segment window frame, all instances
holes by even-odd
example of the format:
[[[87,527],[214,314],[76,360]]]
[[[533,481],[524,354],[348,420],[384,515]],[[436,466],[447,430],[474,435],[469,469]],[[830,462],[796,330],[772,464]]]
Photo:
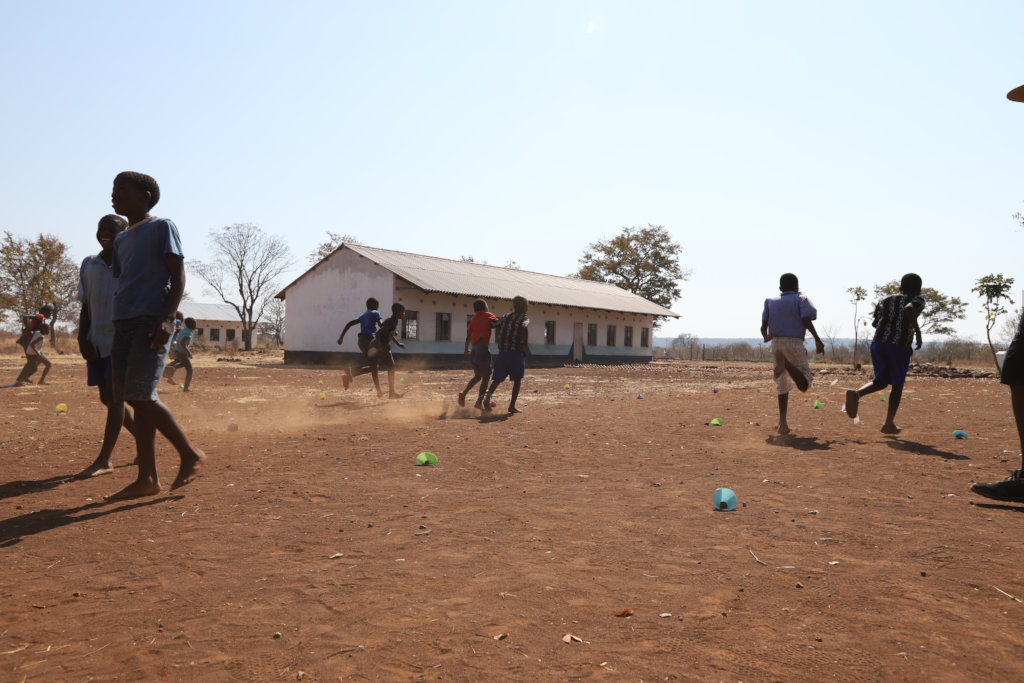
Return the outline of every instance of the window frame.
[[[402,321],[400,337],[404,340],[419,340],[418,331],[419,333],[419,326],[418,311],[406,309]]]

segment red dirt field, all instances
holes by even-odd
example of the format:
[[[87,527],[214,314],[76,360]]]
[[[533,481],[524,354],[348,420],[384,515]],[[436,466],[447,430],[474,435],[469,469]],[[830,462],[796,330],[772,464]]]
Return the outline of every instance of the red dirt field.
[[[863,383],[865,373],[818,374],[819,385],[791,397],[789,437],[772,436],[777,404],[767,364],[695,363],[527,371],[519,416],[502,415],[510,387],[499,390],[499,414],[483,419],[453,402],[470,372],[401,370],[401,401],[378,401],[366,376],[343,392],[339,371],[201,360],[190,395],[167,387],[162,396],[209,462],[200,479],[183,489],[136,501],[108,503],[102,498],[132,480],[133,440],[123,432],[113,476],[69,482],[98,452],[103,410],[78,358],[55,357],[52,385],[0,390],[4,474],[0,484],[0,681],[181,680],[193,681],[497,680],[1022,680],[1024,670],[1024,590],[1020,506],[997,504],[969,493],[971,481],[1002,479],[1019,461],[1007,390],[994,379],[909,378],[895,438],[878,433],[886,406],[873,396],[862,400],[860,426],[841,413],[842,387]],[[715,512],[710,499],[717,486],[735,489],[742,504],[731,512]],[[165,487],[177,472],[176,456],[161,439],[156,452]],[[13,380],[22,361],[0,357],[0,374]],[[415,466],[420,451],[437,453],[436,467]],[[953,429],[967,430],[969,440],[953,440]]]

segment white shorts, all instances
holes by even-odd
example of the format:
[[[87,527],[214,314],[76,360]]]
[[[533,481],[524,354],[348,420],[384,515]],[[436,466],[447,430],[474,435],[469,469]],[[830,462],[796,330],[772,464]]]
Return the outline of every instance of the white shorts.
[[[778,337],[771,339],[771,348],[774,364],[774,377],[779,395],[789,393],[796,385],[785,368],[785,359],[807,378],[809,386],[812,382],[813,376],[809,366],[808,357],[803,338]]]

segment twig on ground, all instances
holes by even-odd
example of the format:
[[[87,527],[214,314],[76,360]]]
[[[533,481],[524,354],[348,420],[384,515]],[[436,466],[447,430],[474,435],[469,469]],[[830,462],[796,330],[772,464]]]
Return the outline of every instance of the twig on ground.
[[[1019,603],[1022,603],[1022,601],[1016,597],[1012,595],[993,585],[992,587],[1000,593],[1006,596]]]
[[[767,566],[766,562],[762,561],[754,554],[752,550],[748,549],[748,552],[752,555],[756,562],[762,565]]]

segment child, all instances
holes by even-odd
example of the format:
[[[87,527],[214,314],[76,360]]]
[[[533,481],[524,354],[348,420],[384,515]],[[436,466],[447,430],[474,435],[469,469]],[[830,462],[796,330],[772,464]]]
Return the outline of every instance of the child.
[[[807,390],[813,378],[804,345],[805,331],[809,331],[815,340],[816,353],[824,354],[824,346],[815,329],[812,321],[817,317],[816,309],[808,298],[799,292],[798,277],[791,273],[785,273],[780,278],[780,295],[765,300],[762,316],[761,334],[765,342],[771,341],[771,350],[774,361],[774,378],[777,386],[779,414],[778,433],[783,435],[791,432],[787,420],[789,391],[795,386],[802,392]]]
[[[481,382],[474,407],[481,409],[491,371],[491,355],[488,349],[491,337],[491,330],[498,321],[497,317],[489,312],[486,301],[478,298],[473,305],[475,313],[468,325],[464,349],[464,355],[469,355],[471,364],[474,370],[474,375],[468,383],[464,391],[458,394],[458,404],[464,407],[467,394],[477,382]]]
[[[42,350],[45,339],[50,330],[49,324],[41,323],[34,329],[33,334],[25,351],[26,357],[26,363],[13,386],[23,386],[31,383],[30,377],[34,374],[40,363],[45,366],[39,381],[38,385],[44,385],[46,377],[52,366],[51,362],[47,359]]]
[[[22,331],[21,335],[17,340],[18,345],[26,351],[35,332],[41,324],[51,317],[53,309],[51,305],[47,304],[40,308],[37,314],[33,315],[21,315],[22,327]]]
[[[172,491],[190,483],[196,478],[206,456],[191,445],[169,409],[158,400],[157,388],[163,369],[176,311],[185,287],[184,258],[177,229],[172,221],[151,216],[149,212],[160,198],[159,186],[152,177],[136,172],[123,172],[114,179],[112,197],[113,210],[128,219],[129,227],[115,238],[113,249],[112,273],[116,280],[113,317],[115,332],[111,355],[113,396],[115,401],[127,401],[134,409],[138,470],[137,480],[107,499],[120,500],[155,495],[161,491],[155,460],[155,435],[157,430],[172,443],[180,458],[179,472],[171,486]]]
[[[193,317],[184,318],[184,324],[175,335],[170,354],[171,360],[164,369],[164,377],[169,383],[174,384],[174,376],[176,369],[184,367],[186,371],[186,375],[182,391],[190,392],[190,385],[193,375],[193,367],[191,362],[192,354],[190,348],[190,344],[193,338],[194,332],[197,328],[197,322]]]
[[[481,408],[485,412],[491,412],[491,402],[494,392],[500,383],[509,377],[514,381],[508,413],[513,414],[523,412],[515,406],[519,394],[522,380],[525,374],[525,356],[528,351],[528,331],[529,319],[526,315],[528,303],[524,297],[516,296],[513,300],[513,312],[504,316],[496,323],[497,335],[498,355],[494,365],[491,384],[484,397]]]
[[[121,216],[108,215],[99,220],[96,237],[101,246],[99,255],[86,257],[81,266],[78,287],[78,299],[82,304],[79,321],[78,340],[80,351],[87,364],[87,385],[98,387],[101,403],[108,408],[100,452],[93,463],[75,476],[82,479],[113,473],[111,455],[117,441],[122,425],[134,436],[134,422],[130,411],[126,410],[123,401],[114,402],[112,394],[111,351],[114,334],[113,314],[114,292],[116,284],[112,271],[113,241],[128,225]]]
[[[405,309],[403,305],[397,302],[392,304],[392,316],[385,320],[378,331],[372,344],[367,353],[374,371],[382,363],[388,372],[389,398],[395,400],[403,397],[395,391],[395,363],[391,349],[392,342],[405,350],[406,346],[397,340],[398,326],[400,320],[404,317]]]
[[[918,274],[909,273],[903,276],[900,286],[901,293],[887,297],[876,305],[872,323],[876,330],[870,350],[874,374],[873,381],[856,390],[847,390],[845,409],[850,418],[858,417],[859,397],[884,389],[891,384],[886,420],[881,429],[881,433],[893,435],[900,433],[901,429],[894,422],[899,406],[912,352],[911,345],[912,337],[916,340],[915,349],[921,349],[922,339],[918,318],[926,304],[921,296],[922,280]]]
[[[383,396],[379,383],[378,368],[376,363],[369,363],[369,352],[381,322],[381,316],[377,309],[380,303],[372,297],[367,299],[366,304],[367,310],[355,319],[347,323],[336,342],[341,346],[345,334],[350,327],[358,324],[360,328],[357,338],[358,347],[368,362],[368,365],[358,368],[354,371],[348,367],[342,377],[344,389],[348,389],[354,376],[370,373],[379,398]]]

